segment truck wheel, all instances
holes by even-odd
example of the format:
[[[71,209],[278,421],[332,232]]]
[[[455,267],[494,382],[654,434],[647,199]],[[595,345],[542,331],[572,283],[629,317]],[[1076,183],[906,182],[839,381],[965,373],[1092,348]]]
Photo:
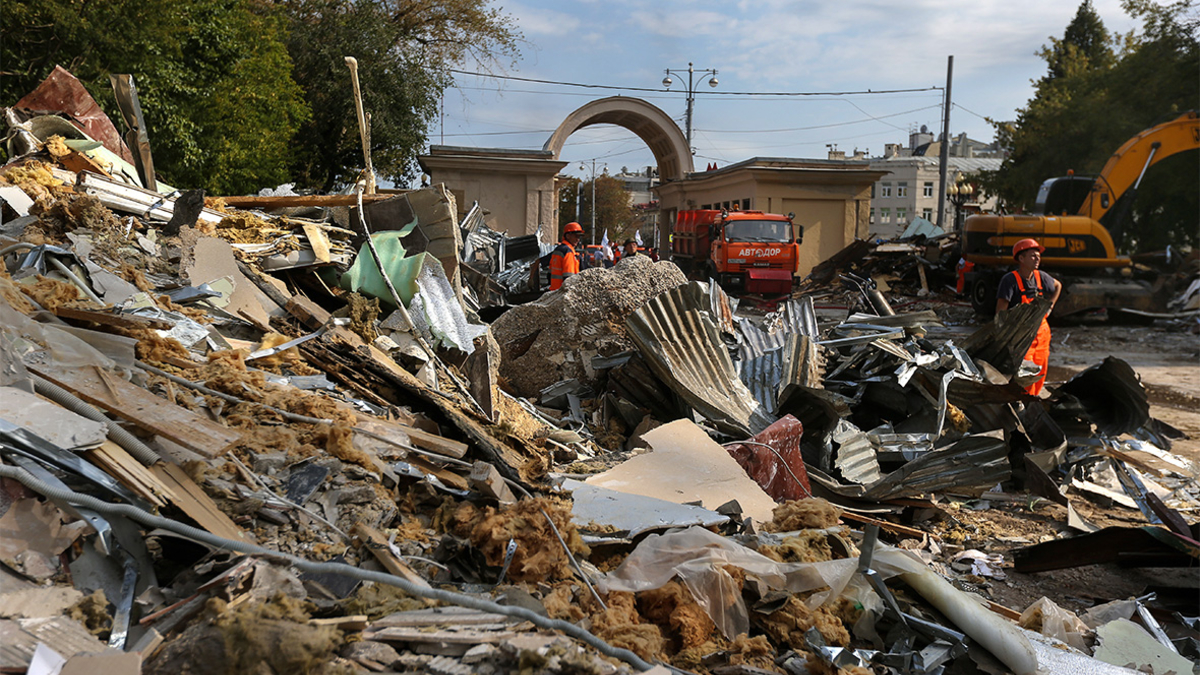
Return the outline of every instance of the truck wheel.
[[[981,275],[971,283],[969,294],[972,306],[975,312],[983,316],[990,317],[995,314],[998,283],[992,275]]]
[[[708,261],[705,266],[705,274],[707,278],[719,281],[719,275],[715,265],[712,261]]]

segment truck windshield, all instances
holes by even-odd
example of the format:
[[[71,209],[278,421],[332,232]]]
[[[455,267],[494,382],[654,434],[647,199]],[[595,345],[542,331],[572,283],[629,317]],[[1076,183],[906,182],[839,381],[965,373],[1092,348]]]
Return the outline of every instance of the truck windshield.
[[[725,237],[726,241],[749,242],[792,242],[791,224],[786,221],[762,220],[729,221],[725,226]]]

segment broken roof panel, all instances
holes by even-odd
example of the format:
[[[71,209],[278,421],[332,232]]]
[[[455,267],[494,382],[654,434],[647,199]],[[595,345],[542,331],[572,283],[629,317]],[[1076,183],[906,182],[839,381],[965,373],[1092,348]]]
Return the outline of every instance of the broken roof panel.
[[[655,373],[702,415],[713,422],[722,433],[743,437],[753,435],[765,429],[773,420],[738,376],[728,353],[718,333],[716,324],[709,313],[703,285],[692,283],[677,287],[654,297],[628,318],[626,324],[629,334]]]
[[[1094,423],[1101,434],[1113,436],[1132,432],[1149,422],[1149,405],[1146,392],[1137,374],[1128,363],[1110,355],[1100,364],[1091,367],[1074,377],[1058,389],[1058,395],[1068,394],[1078,399],[1089,419]]]

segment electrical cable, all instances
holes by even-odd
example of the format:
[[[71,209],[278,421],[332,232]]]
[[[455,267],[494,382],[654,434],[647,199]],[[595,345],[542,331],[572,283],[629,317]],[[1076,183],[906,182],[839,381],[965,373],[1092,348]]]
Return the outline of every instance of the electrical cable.
[[[448,69],[450,73],[488,78],[594,89],[664,93],[671,89],[591,84],[538,79],[515,76],[473,72],[455,69]],[[827,92],[739,92],[713,91],[704,93],[708,95],[741,96],[829,96],[870,95],[919,92],[940,90],[944,87],[930,86],[932,87],[900,89]]]
[[[12,478],[32,490],[53,499],[108,515],[128,518],[148,527],[165,529],[215,547],[261,557],[288,564],[310,574],[338,574],[361,580],[395,586],[410,595],[528,621],[541,628],[560,632],[584,642],[607,656],[619,659],[643,672],[654,667],[629,650],[613,647],[588,631],[569,622],[551,619],[521,607],[503,605],[474,596],[433,588],[426,588],[394,575],[366,570],[339,563],[319,563],[249,543],[220,537],[204,530],[151,514],[130,505],[109,503],[96,498],[69,490],[56,488],[38,479],[24,469],[0,464],[0,477]]]
[[[69,410],[93,421],[104,423],[107,427],[108,437],[120,446],[143,465],[150,466],[160,461],[160,456],[134,435],[94,407],[73,394],[36,374],[31,373],[34,384],[35,392],[51,400]]]

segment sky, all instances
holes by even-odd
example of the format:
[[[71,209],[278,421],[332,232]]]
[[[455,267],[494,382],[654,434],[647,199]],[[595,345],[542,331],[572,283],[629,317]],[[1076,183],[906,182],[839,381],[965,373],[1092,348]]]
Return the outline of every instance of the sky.
[[[684,128],[688,62],[697,69],[693,121],[694,164],[699,171],[711,163],[723,166],[754,157],[826,158],[831,145],[849,154],[858,149],[879,157],[886,143],[907,143],[909,132],[923,125],[940,134],[948,55],[953,55],[951,135],[966,132],[972,139],[990,142],[995,134],[985,118],[1011,121],[1033,95],[1033,82],[1046,72],[1046,64],[1036,53],[1054,37],[1061,37],[1079,6],[1075,0],[980,0],[954,3],[937,0],[524,0],[492,4],[513,18],[523,38],[520,61],[491,73],[538,80],[649,89],[654,91],[606,90],[456,74],[456,86],[444,94],[442,119],[433,123],[430,144],[495,148],[540,149],[566,115],[590,101],[613,95],[639,96],[662,109]],[[654,164],[653,154],[636,135],[620,127],[606,125],[585,128],[570,136],[559,159],[570,162],[563,173],[590,179],[594,159],[596,172],[635,171]],[[1120,0],[1093,0],[1093,6],[1111,33],[1126,33],[1139,25],[1121,10]],[[665,70],[680,71],[669,90],[662,86]],[[749,96],[742,93],[817,93],[803,96]],[[698,71],[716,69],[716,88]],[[898,89],[917,90],[897,93],[841,94]],[[466,64],[462,70],[479,73],[480,67]]]

